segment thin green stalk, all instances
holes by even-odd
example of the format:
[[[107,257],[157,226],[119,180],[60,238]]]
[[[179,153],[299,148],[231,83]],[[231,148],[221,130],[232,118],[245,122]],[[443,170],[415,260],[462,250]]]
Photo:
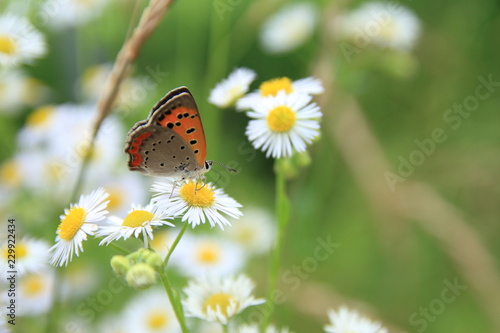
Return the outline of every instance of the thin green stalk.
[[[188,332],[185,322],[185,318],[182,306],[179,300],[179,297],[175,295],[175,290],[171,286],[165,271],[170,257],[175,249],[187,228],[188,223],[184,223],[183,227],[177,236],[169,250],[163,262],[163,267],[160,273],[160,277],[163,285],[166,291],[173,309],[175,313],[177,319],[181,327],[182,332]]]
[[[163,265],[165,269],[167,265],[171,255],[182,237],[187,228],[188,224],[187,222],[184,222],[184,224],[181,230],[174,241],[167,254],[165,258],[163,263]]]
[[[223,333],[229,333],[229,325],[227,324],[220,324],[222,325]]]
[[[276,244],[272,254],[271,265],[269,272],[269,286],[267,300],[267,304],[274,304],[274,296],[277,286],[278,280],[278,276],[282,254],[284,237],[289,218],[289,201],[286,192],[286,184],[285,175],[281,166],[281,160],[276,160],[275,170],[276,174],[276,200],[276,217],[278,224],[278,231]],[[267,310],[263,323],[262,328],[263,332],[269,324],[275,306],[272,306],[268,312]]]
[[[118,245],[114,243],[109,243],[109,246],[115,250],[121,253],[122,254],[126,255],[130,254],[130,251],[129,251]]]
[[[183,333],[188,333],[189,331],[186,326],[184,314],[183,315],[182,307],[179,301],[175,296],[172,288],[169,281],[164,267],[160,273],[160,277],[165,290],[166,291],[173,309],[180,326]]]

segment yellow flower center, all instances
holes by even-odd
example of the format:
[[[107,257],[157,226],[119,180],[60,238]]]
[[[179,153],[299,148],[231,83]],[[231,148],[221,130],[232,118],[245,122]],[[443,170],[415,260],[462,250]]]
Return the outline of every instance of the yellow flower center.
[[[80,229],[84,222],[86,216],[86,212],[84,208],[72,207],[68,212],[62,219],[57,230],[57,233],[61,239],[67,240],[71,240]]]
[[[110,212],[120,207],[124,201],[124,193],[121,189],[110,187],[112,188],[106,188],[106,192],[110,195],[108,196],[109,202],[107,208]]]
[[[16,258],[17,259],[21,259],[27,255],[28,251],[27,252],[27,247],[23,244],[21,243],[17,243],[19,244],[16,244],[15,252],[11,252],[10,255],[11,255],[15,254]],[[4,261],[7,261],[9,257],[9,249],[6,245],[2,250]]]
[[[167,325],[168,321],[168,317],[167,317],[166,313],[158,311],[150,313],[147,319],[147,327],[152,330],[155,330],[163,328]]]
[[[32,127],[41,127],[47,124],[49,121],[54,111],[54,107],[49,105],[47,106],[43,106],[37,109],[29,115],[28,119],[27,120],[27,126]]]
[[[25,294],[29,296],[34,296],[38,295],[43,291],[44,285],[44,281],[41,275],[29,275],[24,278],[22,282],[22,288]]]
[[[16,41],[12,38],[9,36],[4,35],[0,35],[0,53],[10,55],[15,53],[17,48]]]
[[[60,181],[65,175],[68,171],[68,165],[55,160],[56,161],[51,161],[46,165],[44,170],[47,177],[51,180],[56,181]]]
[[[233,296],[228,294],[222,293],[217,293],[219,294],[214,294],[207,298],[204,304],[204,308],[206,313],[210,309],[214,311],[217,311],[217,305],[222,313],[226,318],[228,314],[228,308],[230,305],[231,301],[235,301]]]
[[[39,100],[42,95],[42,90],[43,86],[39,80],[32,78],[27,78],[24,83],[24,90],[22,93],[22,99],[26,104],[33,105],[34,103],[35,102]]]
[[[180,196],[191,206],[204,208],[211,207],[215,201],[214,193],[210,187],[205,184],[201,186],[194,181],[189,181],[191,182],[184,183],[180,189]]]
[[[0,179],[4,184],[12,186],[18,185],[21,182],[22,178],[19,168],[19,164],[12,160],[5,162],[0,168]]]
[[[266,119],[269,127],[273,132],[286,132],[290,130],[293,126],[295,124],[296,118],[295,112],[288,106],[279,106],[270,111]]]
[[[249,227],[242,227],[239,231],[236,236],[238,240],[242,243],[247,244],[251,243],[255,237],[255,230]]]
[[[152,213],[144,210],[134,210],[126,216],[122,223],[122,227],[123,226],[134,228],[140,227],[146,222],[148,222],[152,220],[154,216]]]
[[[220,249],[216,244],[212,243],[207,243],[200,246],[199,246],[197,254],[197,258],[199,262],[207,264],[213,264],[219,261],[220,255],[221,255],[220,250]]]
[[[101,67],[96,65],[97,66],[92,66],[90,67],[83,73],[82,78],[84,84],[91,84],[93,79],[97,77],[101,70]]]
[[[272,96],[276,96],[279,91],[284,90],[288,94],[294,91],[293,90],[292,81],[286,77],[277,78],[266,81],[261,84],[259,88],[260,92],[263,97]]]
[[[156,252],[161,253],[169,248],[170,244],[169,239],[170,241],[170,236],[168,231],[164,231],[157,234],[155,234],[154,239],[149,242],[149,244]]]
[[[16,246],[16,257],[19,259],[21,259],[25,257],[28,253],[28,249],[25,244],[21,243],[18,243]]]
[[[391,20],[385,24],[382,25],[380,33],[380,37],[384,40],[388,42],[392,40],[394,38],[396,31],[396,25],[394,21],[395,20]]]

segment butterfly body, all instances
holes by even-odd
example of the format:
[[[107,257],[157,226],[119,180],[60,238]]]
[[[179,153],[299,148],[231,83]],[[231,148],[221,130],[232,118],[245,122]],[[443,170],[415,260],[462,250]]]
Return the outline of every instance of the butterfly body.
[[[186,87],[179,87],[166,94],[152,109],[147,119],[136,123],[128,133],[125,150],[128,155],[128,166],[131,171],[138,171],[152,176],[169,177],[180,179],[198,178],[211,169],[211,161],[206,161],[206,142],[199,112],[193,97]]]

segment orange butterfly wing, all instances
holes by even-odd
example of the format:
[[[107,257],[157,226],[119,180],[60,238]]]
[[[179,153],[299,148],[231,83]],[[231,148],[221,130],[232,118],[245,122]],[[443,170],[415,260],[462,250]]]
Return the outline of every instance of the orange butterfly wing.
[[[206,148],[206,140],[200,115],[194,98],[186,87],[179,87],[169,93],[153,107],[150,115],[152,124],[156,124],[169,129],[173,131],[187,143],[192,150],[200,167],[203,167],[206,160],[207,149]]]

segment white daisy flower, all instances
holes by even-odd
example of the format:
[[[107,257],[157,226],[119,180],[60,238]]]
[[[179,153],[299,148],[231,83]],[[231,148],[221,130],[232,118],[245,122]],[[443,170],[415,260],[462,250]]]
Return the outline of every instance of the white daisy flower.
[[[276,96],[280,91],[286,94],[299,93],[309,95],[314,95],[322,93],[324,89],[320,80],[310,77],[293,81],[287,77],[283,77],[279,78],[276,78],[265,81],[261,84],[258,90],[248,94],[241,98],[237,102],[237,110],[251,110],[254,106],[259,104],[268,97]]]
[[[260,148],[265,152],[267,157],[279,158],[292,156],[293,151],[301,152],[305,151],[307,143],[311,143],[313,139],[319,135],[319,119],[322,115],[318,106],[314,103],[310,103],[312,98],[311,96],[302,94],[291,94],[287,95],[283,92],[279,92],[277,96],[267,98],[258,104],[254,105],[253,110],[247,113],[249,117],[255,118],[249,122],[246,130],[246,134],[256,149]]]
[[[335,22],[338,35],[342,38],[351,39],[356,43],[355,47],[365,47],[367,44],[372,43],[382,47],[386,47],[405,51],[409,51],[415,44],[420,34],[420,22],[416,15],[410,10],[399,4],[383,2],[369,2],[354,10],[339,16]]]
[[[317,8],[312,3],[301,2],[288,5],[279,12],[268,19],[262,27],[260,38],[262,47],[266,52],[275,54],[280,53],[284,53],[295,49],[303,44],[312,36],[317,20]]]
[[[56,244],[50,248],[51,257],[49,262],[55,266],[66,266],[72,259],[75,253],[77,257],[80,252],[84,252],[82,242],[87,239],[87,235],[93,236],[98,229],[97,223],[103,220],[107,214],[106,207],[108,201],[105,201],[108,195],[101,187],[90,194],[81,196],[79,202],[70,206],[70,209],[65,209],[65,214],[60,216],[61,222],[57,230]]]
[[[276,232],[276,222],[274,217],[268,212],[264,210],[256,208],[248,208],[243,211],[243,217],[236,222],[232,223],[232,227],[223,233],[223,236],[225,236],[239,244],[250,253],[255,254],[260,254],[267,253],[274,243]]]
[[[240,333],[260,333],[261,331],[259,326],[254,324],[255,325],[242,325],[238,327],[237,332]],[[285,327],[282,328],[278,328],[273,325],[268,325],[266,328],[265,333],[289,333],[289,329]]]
[[[227,108],[231,106],[240,98],[247,93],[250,85],[255,79],[256,75],[254,71],[246,68],[237,68],[225,79],[218,83],[213,90],[212,90],[208,99],[210,103],[221,108]]]
[[[108,0],[87,0],[83,1],[79,0],[46,0],[43,4],[37,17],[41,24],[48,24],[55,28],[59,29],[81,25],[100,15],[103,9],[110,1]]]
[[[324,330],[329,333],[345,333],[349,332],[366,333],[387,333],[387,329],[383,327],[381,323],[372,321],[363,317],[356,311],[350,310],[347,307],[343,306],[337,311],[329,310],[328,315],[330,320],[330,324],[325,325]]]
[[[16,269],[19,277],[27,273],[37,273],[47,268],[48,266],[48,254],[49,246],[46,241],[27,237],[24,237],[16,242],[15,254],[16,264]],[[2,259],[0,262],[7,262],[9,254],[9,249],[6,243],[2,248]]]
[[[182,274],[190,277],[194,277],[202,275],[212,275],[225,276],[239,272],[246,263],[246,256],[241,246],[233,242],[214,237],[206,236],[193,236],[185,235],[173,253],[171,260],[172,264],[176,266]]]
[[[230,223],[220,212],[234,218],[238,218],[243,215],[238,208],[242,206],[232,198],[226,195],[222,189],[217,189],[210,183],[203,183],[191,180],[186,180],[178,184],[172,182],[158,183],[154,183],[151,190],[155,193],[153,200],[167,214],[174,217],[178,217],[182,216],[182,221],[191,224],[193,228],[198,225],[203,224],[208,220],[209,224],[213,227],[217,225],[223,230],[225,225],[230,225]]]
[[[121,238],[125,240],[131,237],[139,238],[139,236],[142,236],[144,243],[144,247],[148,248],[148,241],[153,239],[153,227],[165,225],[174,226],[173,224],[165,221],[169,216],[152,204],[149,204],[143,207],[134,204],[128,214],[124,219],[114,216],[110,216],[107,221],[107,225],[99,228],[96,234],[97,237],[107,236],[98,245],[108,245],[113,241],[118,240]]]
[[[49,270],[46,270],[39,273],[26,275],[19,279],[18,286],[17,303],[18,305],[17,314],[21,316],[35,316],[49,311],[52,305],[54,289],[55,277],[53,271]]]
[[[0,15],[0,65],[11,67],[21,64],[29,64],[34,59],[42,57],[46,52],[46,46],[42,34],[35,29],[27,19],[8,14]]]
[[[203,277],[190,282],[183,292],[188,296],[183,302],[185,310],[187,316],[195,317],[209,321],[217,321],[223,324],[227,324],[229,319],[241,312],[247,307],[264,303],[265,299],[255,299],[252,295],[254,284],[249,278],[243,275],[223,278],[215,277]]]
[[[153,288],[148,291],[142,292],[128,304],[123,313],[124,332],[160,333],[180,332],[180,327],[174,313],[166,294],[164,290],[159,288]]]
[[[146,183],[144,177],[137,173],[127,172],[119,175],[108,177],[107,181],[101,182],[102,186],[109,195],[109,201],[107,209],[111,214],[120,216],[125,215],[129,212],[132,203],[137,203],[146,202],[150,194],[148,190],[149,183]]]

